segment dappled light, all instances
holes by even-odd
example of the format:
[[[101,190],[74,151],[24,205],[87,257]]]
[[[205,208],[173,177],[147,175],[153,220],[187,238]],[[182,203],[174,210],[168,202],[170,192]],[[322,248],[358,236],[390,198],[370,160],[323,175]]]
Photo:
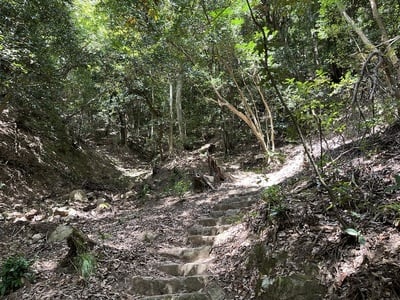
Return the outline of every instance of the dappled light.
[[[400,2],[392,0],[378,1],[273,1],[81,0],[40,0],[23,1],[1,0],[0,9],[0,299],[256,300],[400,299],[400,84],[400,39],[399,34]]]

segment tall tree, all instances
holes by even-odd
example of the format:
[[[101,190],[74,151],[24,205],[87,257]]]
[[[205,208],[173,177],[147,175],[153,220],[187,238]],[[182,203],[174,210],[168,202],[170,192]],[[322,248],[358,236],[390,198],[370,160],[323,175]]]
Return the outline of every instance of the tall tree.
[[[17,111],[22,126],[32,129],[41,130],[50,134],[55,131],[64,132],[63,125],[60,118],[63,114],[63,110],[66,104],[63,92],[65,79],[71,71],[81,64],[80,52],[75,33],[75,29],[70,18],[70,2],[61,0],[49,1],[12,1],[6,0],[0,2],[0,66],[1,72],[0,89],[1,101],[0,105],[3,109],[7,107]]]

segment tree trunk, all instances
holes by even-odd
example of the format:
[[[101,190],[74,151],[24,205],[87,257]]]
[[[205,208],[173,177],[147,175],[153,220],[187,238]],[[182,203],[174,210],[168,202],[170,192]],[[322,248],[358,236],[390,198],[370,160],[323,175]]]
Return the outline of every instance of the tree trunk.
[[[185,130],[183,121],[182,104],[182,97],[183,78],[182,74],[179,74],[177,80],[176,91],[176,95],[175,99],[177,118],[178,126],[180,141],[183,143],[185,139]]]
[[[386,52],[389,59],[393,66],[393,73],[388,76],[393,75],[389,79],[393,93],[397,103],[397,111],[400,116],[400,88],[397,83],[400,79],[400,72],[399,57],[398,59],[395,49],[390,45],[392,45],[388,35],[384,24],[380,14],[379,13],[377,5],[376,0],[370,0],[370,4],[373,16],[378,26],[381,33],[381,39],[384,44],[386,44]]]
[[[266,141],[268,149],[270,149],[273,153],[275,150],[275,141],[274,124],[272,112],[268,103],[265,97],[264,93],[261,89],[260,82],[261,81],[258,75],[257,74],[257,78],[254,82],[256,87],[264,106],[265,111],[266,125]]]
[[[396,54],[394,49],[392,47],[382,20],[378,10],[377,5],[375,0],[370,0],[370,4],[373,16],[378,25],[381,35],[383,41],[387,46],[386,50],[387,54],[385,54],[389,62],[393,65],[384,68],[387,78],[387,82],[396,100],[397,104],[397,110],[400,115],[400,88],[397,87],[397,82],[400,77],[400,71],[399,60]],[[338,4],[338,8],[340,12],[343,16],[347,22],[357,34],[363,42],[367,49],[373,52],[380,52],[378,48],[370,41],[362,30],[347,13],[344,8],[343,4]]]
[[[120,124],[119,123],[120,129],[120,142],[121,146],[125,146],[126,145],[127,137],[126,118],[126,116],[124,112],[120,110],[118,110],[118,113]]]
[[[224,106],[226,107],[234,114],[246,123],[249,127],[256,138],[261,148],[261,149],[264,153],[268,153],[268,148],[263,134],[259,129],[247,115],[240,111],[234,106],[230,103],[219,93],[218,89],[214,86],[213,87],[215,92],[218,98],[218,101],[213,100],[215,99],[210,99],[211,101],[216,102],[222,107]]]
[[[169,140],[169,152],[170,156],[172,154],[174,149],[173,142],[173,129],[174,123],[173,104],[173,84],[172,80],[170,80],[169,85],[169,111],[170,115],[169,126],[169,137],[168,142]]]

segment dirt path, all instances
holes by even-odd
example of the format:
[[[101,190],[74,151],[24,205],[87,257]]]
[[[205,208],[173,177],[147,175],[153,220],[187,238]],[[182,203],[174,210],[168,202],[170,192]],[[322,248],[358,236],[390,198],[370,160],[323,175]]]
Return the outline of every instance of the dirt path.
[[[207,272],[215,258],[209,252],[214,242],[228,239],[238,233],[238,228],[229,234],[231,227],[228,223],[237,223],[253,203],[258,200],[258,192],[266,186],[278,183],[300,170],[303,158],[300,150],[296,148],[281,170],[266,175],[236,170],[233,174],[234,181],[222,184],[217,190],[199,194],[186,194],[184,199],[172,196],[162,196],[155,192],[140,196],[131,192],[122,194],[110,192],[96,191],[88,193],[82,201],[71,199],[69,194],[64,196],[64,205],[60,206],[60,199],[47,200],[50,210],[44,206],[36,207],[34,211],[17,213],[10,217],[2,228],[2,236],[6,237],[1,242],[0,257],[4,258],[11,253],[21,253],[33,259],[37,278],[36,283],[17,292],[12,297],[20,295],[25,299],[33,299],[60,298],[75,295],[79,298],[89,298],[95,295],[99,299],[140,299],[137,293],[142,292],[148,295],[168,291],[169,294],[187,292],[199,293],[200,300],[205,295],[211,299],[223,299],[224,289]],[[68,252],[65,243],[48,244],[46,236],[58,225],[67,223],[78,227],[97,243],[96,250],[98,254],[98,272],[86,282],[82,282],[76,275],[59,269],[56,263]],[[114,158],[115,166],[135,180],[149,176],[149,169],[137,169]],[[100,199],[104,200],[110,205],[86,211],[89,203],[96,203]],[[159,299],[193,299],[185,296],[168,296]],[[243,230],[243,242],[247,238]],[[170,288],[162,288],[163,284]]]
[[[377,222],[365,223],[367,212],[358,221],[368,242],[363,248],[342,238],[339,224],[325,211],[328,204],[322,194],[307,190],[302,194],[286,195],[281,217],[270,222],[264,202],[260,200],[260,194],[266,187],[280,183],[302,171],[304,156],[301,146],[289,146],[285,163],[276,171],[264,174],[241,170],[231,165],[224,166],[233,170],[234,181],[224,183],[215,190],[197,194],[191,193],[177,196],[165,191],[171,184],[170,179],[178,180],[182,175],[180,161],[170,163],[167,170],[154,177],[150,177],[150,170],[114,160],[135,182],[147,178],[139,190],[122,193],[109,191],[83,191],[87,195],[82,199],[72,199],[70,194],[52,199],[43,199],[34,207],[14,207],[0,227],[0,261],[14,253],[19,253],[33,260],[33,267],[37,275],[35,283],[17,291],[5,299],[203,299],[212,300],[255,299],[255,287],[261,282],[269,293],[269,299],[291,299],[300,293],[312,296],[303,299],[325,299],[342,285],[346,287],[347,281],[368,260],[375,270],[392,279],[393,264],[382,270],[378,265],[383,256],[389,263],[400,246],[396,229],[389,225],[376,226]],[[58,264],[69,250],[65,242],[49,243],[46,238],[57,225],[67,223],[76,226],[96,242],[97,272],[87,280],[79,277],[74,270],[59,269]],[[186,163],[196,167],[205,162],[192,153],[184,157]],[[384,176],[382,160],[375,163],[376,170]],[[380,286],[380,282],[366,281],[374,286]]]
[[[245,188],[263,188],[274,185],[278,184],[295,175],[300,172],[303,168],[304,162],[304,151],[302,146],[298,145],[294,146],[289,146],[285,151],[287,154],[284,164],[280,166],[278,170],[265,174],[259,174],[252,172],[248,172],[237,170],[233,175],[235,179],[233,183],[233,186]]]

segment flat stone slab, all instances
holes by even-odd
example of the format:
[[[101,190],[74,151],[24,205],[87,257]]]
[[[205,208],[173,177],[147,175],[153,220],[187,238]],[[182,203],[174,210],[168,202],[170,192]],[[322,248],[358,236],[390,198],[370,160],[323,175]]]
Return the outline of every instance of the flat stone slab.
[[[195,225],[188,229],[188,234],[192,235],[196,235],[211,236],[217,235],[227,230],[232,226],[228,225],[210,226],[207,226]]]
[[[204,226],[210,226],[221,225],[221,223],[219,223],[219,219],[220,221],[221,217],[214,218],[208,217],[206,218],[199,218],[201,219],[197,220],[197,224]]]
[[[186,247],[166,248],[158,250],[158,254],[177,258],[181,259],[187,262],[209,257],[210,252],[211,250],[211,246],[201,246],[203,247],[189,248]]]
[[[209,281],[212,276],[200,275],[195,276],[181,277],[176,277],[164,279],[149,277],[145,277],[137,276],[132,278],[128,283],[128,290],[133,293],[148,296],[152,296],[169,294],[184,293],[197,292],[204,288]]]
[[[255,199],[252,198],[248,199],[244,199],[228,201],[224,201],[220,203],[215,204],[214,206],[214,210],[223,210],[221,211],[232,209],[237,209],[242,208],[249,207],[255,203],[259,201],[259,199],[253,198]]]
[[[219,210],[217,210],[211,211],[210,214],[211,217],[216,218],[226,216],[234,216],[240,213],[241,211],[240,207],[235,209]]]
[[[235,216],[221,216],[219,217],[214,218],[210,217],[206,218],[202,218],[197,221],[197,224],[204,226],[216,226],[232,224],[234,221],[235,223]]]
[[[215,236],[211,236],[195,235],[190,235],[187,237],[187,241],[192,245],[196,247],[199,246],[207,245],[211,246],[213,245],[215,240]]]
[[[188,276],[199,275],[203,275],[207,274],[207,271],[209,264],[205,262],[206,263],[197,263],[175,264],[164,264],[159,266],[158,269],[170,275],[175,276]]]
[[[201,292],[196,292],[194,293],[175,294],[161,295],[157,296],[153,296],[141,298],[143,300],[214,300],[208,296],[209,295]]]

